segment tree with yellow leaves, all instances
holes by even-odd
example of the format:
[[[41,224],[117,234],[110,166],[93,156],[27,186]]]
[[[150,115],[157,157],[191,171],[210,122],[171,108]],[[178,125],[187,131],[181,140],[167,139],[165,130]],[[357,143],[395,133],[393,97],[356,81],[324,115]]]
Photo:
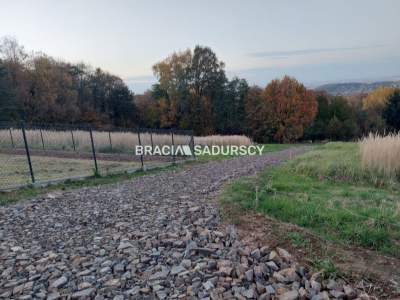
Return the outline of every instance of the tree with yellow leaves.
[[[367,95],[363,100],[363,108],[364,110],[373,109],[382,109],[384,106],[388,97],[389,96],[397,89],[393,87],[386,87],[382,86],[374,90]]]

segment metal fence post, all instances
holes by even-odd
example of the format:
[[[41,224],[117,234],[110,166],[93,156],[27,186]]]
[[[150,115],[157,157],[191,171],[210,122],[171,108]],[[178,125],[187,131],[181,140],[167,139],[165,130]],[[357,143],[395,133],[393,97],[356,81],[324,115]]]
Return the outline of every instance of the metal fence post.
[[[89,130],[90,135],[92,150],[93,158],[95,166],[95,175],[98,175],[99,174],[97,162],[96,155],[95,146],[93,136],[92,130],[90,127]]]
[[[45,150],[44,142],[42,130],[43,129],[39,128],[40,132],[41,139],[42,145],[42,149]]]
[[[29,168],[30,173],[31,177],[32,183],[35,183],[35,179],[32,166],[31,159],[30,155],[29,148],[26,136],[25,127],[26,126],[22,125],[21,128],[23,136],[24,143],[27,157]]]
[[[192,145],[190,145],[192,149],[192,155],[194,159],[195,157],[195,151],[194,147],[195,149],[194,137],[193,130],[191,133],[191,142],[190,144]]]
[[[16,148],[15,147],[14,141],[11,128],[9,128],[9,132],[12,146],[12,148]]]
[[[73,130],[71,130],[71,135],[73,147],[74,151],[76,151],[76,146],[73,133]]]
[[[171,128],[171,132],[172,148],[173,163],[174,165],[176,161],[175,154],[174,138],[174,134],[172,129]]]
[[[113,148],[112,146],[111,131],[108,132],[109,138],[110,147],[111,153]]]
[[[140,133],[140,129],[139,127],[137,131],[138,135],[138,141],[140,146],[142,146]],[[141,167],[143,171],[144,169],[144,164],[143,157],[143,153],[142,153],[140,157],[141,161]],[[143,151],[143,149],[141,150]]]

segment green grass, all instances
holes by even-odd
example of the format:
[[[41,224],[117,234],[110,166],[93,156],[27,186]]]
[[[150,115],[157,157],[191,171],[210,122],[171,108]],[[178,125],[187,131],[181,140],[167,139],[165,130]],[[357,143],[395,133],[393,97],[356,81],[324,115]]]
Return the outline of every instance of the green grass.
[[[400,201],[398,195],[399,183],[386,178],[379,178],[384,184],[375,187],[376,177],[363,171],[359,161],[357,145],[353,143],[331,143],[317,148],[293,160],[283,164],[266,170],[256,178],[237,181],[228,187],[221,198],[223,204],[235,203],[241,208],[256,210],[283,221],[299,225],[312,230],[319,235],[334,242],[356,245],[372,249],[395,256],[400,258]],[[256,206],[256,186],[258,191],[258,206]]]
[[[310,240],[305,237],[304,236],[304,235],[298,232],[290,232],[289,231],[288,236],[291,242],[294,247],[308,247],[310,244]]]
[[[299,146],[295,144],[264,144],[263,153],[266,153],[275,152],[287,149],[292,147]],[[234,157],[233,155],[213,155],[203,154],[205,155],[201,155],[197,156],[197,160],[201,162],[215,160],[219,160],[226,159]]]
[[[333,181],[346,182],[350,182],[358,184],[372,184],[378,186],[385,186],[390,188],[399,189],[400,185],[397,179],[363,169],[361,165],[361,161],[358,143],[342,142],[335,142],[322,145],[316,146],[313,151],[310,151],[293,161],[289,163],[289,167],[298,174],[306,175],[312,177],[320,179],[327,179]]]
[[[341,273],[336,267],[333,262],[329,259],[318,259],[313,262],[313,267],[315,270],[322,271],[324,279],[326,279],[330,278],[335,279],[341,275]]]
[[[53,191],[60,191],[76,189],[84,187],[88,187],[102,185],[111,184],[131,179],[142,176],[159,173],[160,172],[177,169],[183,167],[180,165],[171,166],[162,167],[144,172],[142,171],[134,173],[128,174],[127,173],[110,175],[104,176],[94,176],[80,180],[67,180],[63,183],[52,185],[45,187],[28,187],[12,191],[6,192],[0,192],[0,206],[1,206],[17,202],[18,201],[35,197],[46,194]]]

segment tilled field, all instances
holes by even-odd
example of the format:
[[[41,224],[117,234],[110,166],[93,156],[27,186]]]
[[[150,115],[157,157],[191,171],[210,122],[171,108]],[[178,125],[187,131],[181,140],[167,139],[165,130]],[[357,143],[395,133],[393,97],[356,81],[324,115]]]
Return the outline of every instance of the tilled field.
[[[227,182],[238,177],[251,175],[269,165],[275,164],[296,154],[304,152],[304,148],[297,148],[257,157],[244,157],[192,166],[182,171],[169,172],[138,178],[132,181],[114,185],[89,188],[49,195],[0,208],[0,297],[8,299],[221,299],[303,299],[356,298],[369,299],[366,295],[340,282],[321,281],[320,274],[309,274],[306,269],[296,264],[289,253],[283,249],[269,249],[268,245],[258,248],[252,248],[239,240],[234,226],[222,226],[217,205],[208,199]]]

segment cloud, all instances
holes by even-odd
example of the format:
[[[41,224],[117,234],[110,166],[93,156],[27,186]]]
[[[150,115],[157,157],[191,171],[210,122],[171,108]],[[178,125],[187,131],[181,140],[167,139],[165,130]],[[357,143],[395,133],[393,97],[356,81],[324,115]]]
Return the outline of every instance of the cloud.
[[[261,57],[280,58],[284,58],[292,56],[320,53],[337,52],[341,52],[357,50],[363,50],[367,49],[380,48],[386,45],[372,45],[370,46],[357,46],[353,47],[331,48],[314,48],[304,49],[275,51],[271,51],[255,52],[247,54],[253,57]]]

